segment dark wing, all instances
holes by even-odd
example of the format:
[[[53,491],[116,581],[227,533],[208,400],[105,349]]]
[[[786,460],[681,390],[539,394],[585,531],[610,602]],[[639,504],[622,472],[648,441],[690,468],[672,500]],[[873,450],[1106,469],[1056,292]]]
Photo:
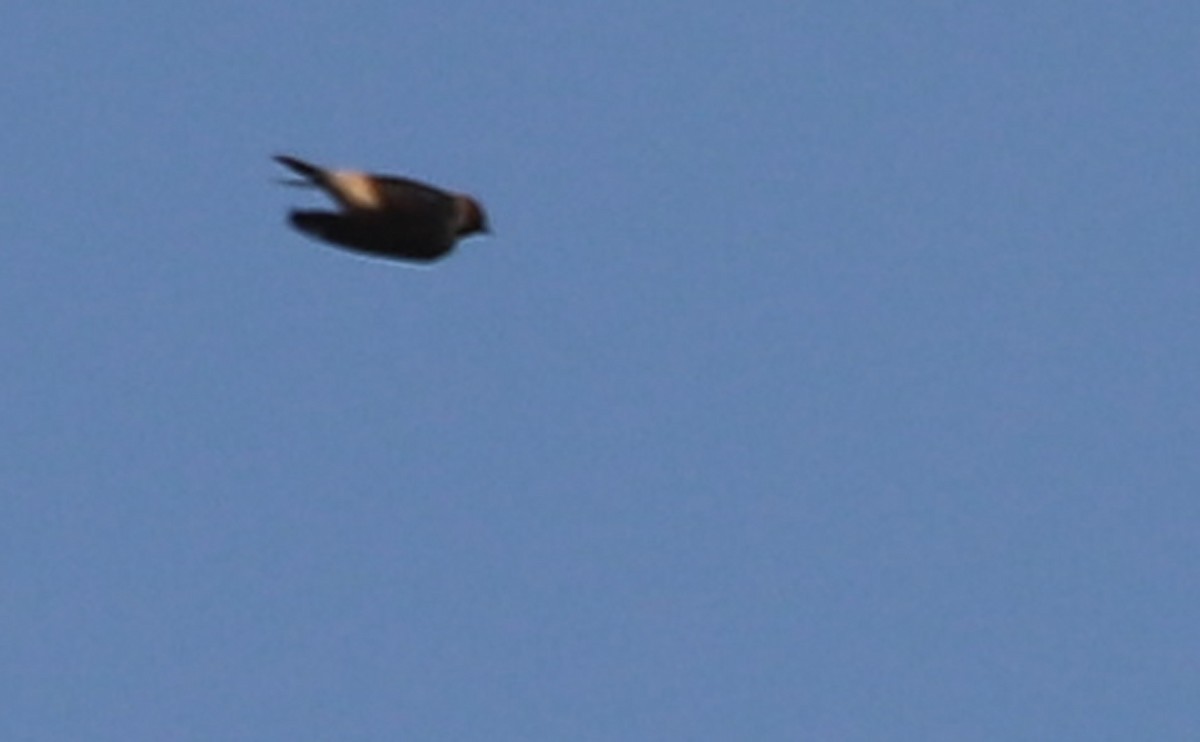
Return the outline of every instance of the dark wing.
[[[418,181],[401,177],[373,174],[372,177],[384,202],[388,208],[420,210],[427,210],[437,213],[446,213],[453,209],[453,195],[440,189]]]
[[[455,240],[445,230],[425,219],[414,219],[399,213],[353,213],[307,210],[297,210],[290,213],[290,221],[297,229],[318,239],[352,250],[384,257],[420,261],[430,261],[442,257],[452,249]]]

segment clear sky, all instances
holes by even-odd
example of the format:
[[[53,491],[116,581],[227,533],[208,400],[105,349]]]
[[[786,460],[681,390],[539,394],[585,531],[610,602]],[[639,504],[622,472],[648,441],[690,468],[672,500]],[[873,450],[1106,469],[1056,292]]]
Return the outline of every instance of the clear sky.
[[[1199,6],[1193,2],[593,2],[44,2],[0,10],[0,190],[4,235],[0,289],[0,738],[6,740],[1200,740],[1200,347]],[[274,184],[280,151],[331,164],[406,174],[480,196],[496,229],[429,270],[363,258],[311,242],[285,226],[286,208],[322,199]]]

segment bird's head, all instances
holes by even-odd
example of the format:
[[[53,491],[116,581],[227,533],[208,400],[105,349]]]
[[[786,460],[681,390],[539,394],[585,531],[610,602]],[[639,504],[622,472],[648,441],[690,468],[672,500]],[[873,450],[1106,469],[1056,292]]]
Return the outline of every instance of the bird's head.
[[[457,200],[459,207],[459,215],[457,236],[465,236],[476,233],[491,234],[486,213],[480,203],[475,199],[469,196],[458,196]]]

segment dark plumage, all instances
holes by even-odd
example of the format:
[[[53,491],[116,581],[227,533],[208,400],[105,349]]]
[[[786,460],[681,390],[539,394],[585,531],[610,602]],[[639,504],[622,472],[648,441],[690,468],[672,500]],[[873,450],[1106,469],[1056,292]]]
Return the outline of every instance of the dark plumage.
[[[480,203],[470,196],[445,191],[410,179],[348,170],[328,170],[289,156],[276,156],[275,160],[305,178],[298,184],[319,187],[341,206],[338,211],[296,210],[290,212],[290,222],[299,230],[318,239],[352,250],[386,258],[425,262],[441,259],[453,249],[458,239],[472,234],[488,232],[487,217]]]

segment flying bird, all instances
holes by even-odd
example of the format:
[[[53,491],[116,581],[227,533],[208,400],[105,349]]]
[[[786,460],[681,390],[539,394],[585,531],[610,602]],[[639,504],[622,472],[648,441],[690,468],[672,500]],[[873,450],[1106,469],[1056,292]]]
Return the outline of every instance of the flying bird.
[[[284,181],[291,184],[315,187],[325,191],[339,206],[340,210],[292,210],[289,215],[290,222],[297,229],[317,239],[354,251],[385,258],[430,263],[447,255],[460,238],[489,231],[486,214],[478,201],[471,196],[447,191],[410,179],[351,170],[329,170],[293,157],[278,155],[275,160],[301,176],[302,180]]]

